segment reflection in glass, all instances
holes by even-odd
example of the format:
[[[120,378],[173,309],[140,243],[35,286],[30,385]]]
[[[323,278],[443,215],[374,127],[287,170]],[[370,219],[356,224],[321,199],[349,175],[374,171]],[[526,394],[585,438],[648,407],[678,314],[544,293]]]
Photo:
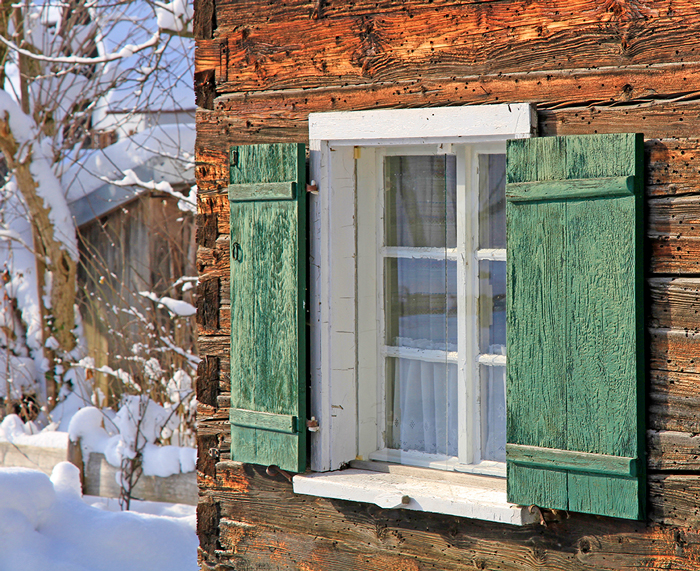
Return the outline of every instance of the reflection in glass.
[[[506,442],[506,413],[505,380],[505,367],[499,366],[485,366],[480,366],[481,374],[482,422],[482,432],[484,440],[482,451],[482,459],[505,462],[506,458],[505,448]]]
[[[390,448],[453,456],[457,456],[458,430],[457,365],[452,363],[428,362],[414,359],[398,358],[386,358],[387,389],[387,444]]]
[[[385,246],[396,247],[419,247],[452,248],[456,246],[456,157],[452,155],[437,155],[433,156],[385,156],[384,169],[385,209]]]
[[[385,313],[386,341],[388,345],[448,351],[457,351],[457,271],[456,262],[443,260],[408,258],[385,258]]]
[[[500,261],[480,260],[479,265],[479,346],[481,354],[490,354],[505,355],[506,335],[506,262]]]
[[[478,158],[479,180],[479,249],[502,249],[506,247],[505,182],[505,154],[479,154]]]

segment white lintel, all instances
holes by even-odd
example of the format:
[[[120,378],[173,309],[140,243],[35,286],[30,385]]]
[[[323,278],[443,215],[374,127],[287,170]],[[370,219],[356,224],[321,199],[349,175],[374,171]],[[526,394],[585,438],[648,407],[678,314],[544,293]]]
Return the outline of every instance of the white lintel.
[[[313,150],[323,141],[338,145],[358,145],[417,144],[440,142],[448,139],[455,143],[466,143],[531,137],[537,125],[536,109],[531,105],[524,103],[471,106],[463,106],[408,109],[381,109],[358,111],[311,113],[309,117],[309,136]]]

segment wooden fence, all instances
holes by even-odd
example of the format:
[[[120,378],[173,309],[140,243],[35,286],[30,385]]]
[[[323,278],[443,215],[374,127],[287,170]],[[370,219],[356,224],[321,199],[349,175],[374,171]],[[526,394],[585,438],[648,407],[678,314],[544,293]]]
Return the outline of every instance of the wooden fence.
[[[107,462],[103,454],[90,453],[87,462],[83,462],[80,446],[71,442],[67,450],[58,448],[48,448],[20,445],[7,442],[0,442],[0,467],[21,467],[39,470],[50,476],[55,465],[63,461],[69,461],[77,466],[81,471],[81,479],[83,483],[83,494],[111,498],[119,498],[120,490],[116,477],[118,469]],[[131,494],[134,499],[152,501],[196,505],[198,496],[196,477],[196,472],[174,474],[166,478],[142,475]]]

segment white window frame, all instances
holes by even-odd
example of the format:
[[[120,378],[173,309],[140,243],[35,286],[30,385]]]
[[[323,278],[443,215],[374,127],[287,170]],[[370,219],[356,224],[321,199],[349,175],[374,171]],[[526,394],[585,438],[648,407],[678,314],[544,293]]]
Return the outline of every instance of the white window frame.
[[[356,458],[358,447],[358,373],[356,316],[357,294],[355,257],[356,249],[356,208],[355,147],[433,144],[440,145],[487,143],[534,136],[537,122],[535,108],[528,104],[498,104],[499,105],[345,112],[312,113],[309,117],[311,179],[316,180],[318,193],[310,199],[310,316],[311,320],[310,343],[310,412],[319,422],[319,430],[311,434],[311,470],[322,472],[339,469]]]
[[[480,367],[505,367],[506,357],[500,354],[481,354],[479,344],[478,298],[480,294],[479,261],[506,261],[506,250],[478,248],[479,217],[478,202],[479,175],[477,171],[479,156],[483,154],[505,154],[505,141],[468,143],[456,144],[429,144],[406,146],[356,147],[358,217],[356,278],[357,325],[363,329],[357,337],[358,369],[358,419],[357,460],[369,459],[438,469],[505,477],[506,463],[482,458],[485,444],[482,440],[486,421],[482,416],[485,408]],[[418,255],[415,248],[381,247],[383,220],[383,159],[395,155],[453,155],[456,159],[456,246],[447,250],[426,248],[424,253]],[[385,413],[387,409],[384,358],[391,354],[398,356],[414,354],[420,360],[450,362],[457,366],[459,440],[458,455],[454,457],[388,448],[384,439]],[[385,346],[384,287],[376,287],[382,283],[384,259],[402,254],[406,257],[418,256],[433,259],[445,259],[456,262],[458,306],[458,350],[453,352],[420,350]]]

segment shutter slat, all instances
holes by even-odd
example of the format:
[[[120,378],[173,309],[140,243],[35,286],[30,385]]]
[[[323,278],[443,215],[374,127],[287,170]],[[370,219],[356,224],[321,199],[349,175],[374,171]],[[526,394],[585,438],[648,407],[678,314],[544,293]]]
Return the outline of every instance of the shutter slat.
[[[639,468],[638,458],[625,457],[546,448],[541,447],[507,444],[506,448],[509,461],[524,466],[562,470],[618,476],[636,476]]]
[[[508,491],[510,502],[635,519],[643,517],[644,495],[644,365],[642,220],[643,140],[640,134],[607,135],[545,138],[509,142],[507,174],[508,265],[507,306],[508,363],[507,382],[508,434]]]
[[[296,182],[280,182],[278,183],[264,183],[234,184],[229,185],[228,190],[229,200],[234,201],[287,200],[294,200],[296,192]]]
[[[293,434],[297,432],[297,417],[290,415],[286,415],[240,409],[230,409],[230,420],[231,424],[240,427],[261,429],[266,430]]]
[[[629,196],[634,194],[635,179],[632,175],[624,177],[612,177],[585,179],[575,179],[563,181],[552,181],[517,183],[508,184],[507,199],[513,201],[532,201],[555,200],[559,199],[566,200],[601,197]]]

